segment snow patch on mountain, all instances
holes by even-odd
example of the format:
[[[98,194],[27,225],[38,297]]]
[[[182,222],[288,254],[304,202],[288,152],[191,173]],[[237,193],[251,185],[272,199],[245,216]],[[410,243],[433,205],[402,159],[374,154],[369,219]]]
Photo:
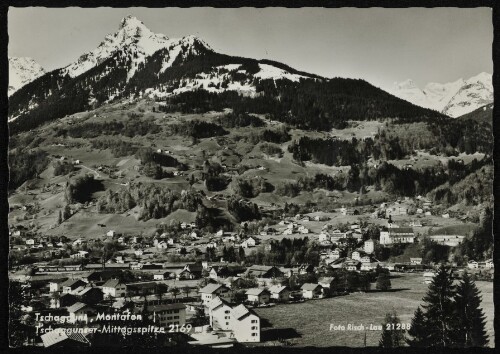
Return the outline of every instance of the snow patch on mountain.
[[[11,96],[15,92],[25,85],[46,73],[42,66],[33,59],[28,57],[8,57],[9,65],[9,82],[8,95]]]
[[[164,98],[186,92],[202,89],[212,93],[221,93],[227,91],[236,91],[243,95],[252,97],[257,94],[255,86],[248,80],[243,82],[237,81],[231,81],[229,73],[233,71],[237,71],[241,66],[241,64],[230,64],[214,67],[209,73],[198,73],[195,78],[188,78],[181,80],[179,87],[169,90],[164,87],[160,89],[158,88],[150,88],[145,90],[145,95],[151,98]]]
[[[266,64],[259,64],[260,71],[254,76],[261,79],[287,79],[293,81],[298,81],[302,78],[310,78],[305,76],[294,74],[289,73],[289,72],[279,68]]]
[[[443,84],[439,83],[428,83],[422,91],[411,79],[400,83],[395,83],[393,89],[388,91],[393,95],[419,106],[432,109],[440,112],[452,117],[457,117],[470,112],[493,101],[492,75],[484,72],[465,80],[461,78],[453,82]]]

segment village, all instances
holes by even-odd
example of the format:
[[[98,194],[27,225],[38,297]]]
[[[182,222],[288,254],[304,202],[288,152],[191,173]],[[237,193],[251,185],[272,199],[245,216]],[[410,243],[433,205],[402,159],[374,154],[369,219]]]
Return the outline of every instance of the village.
[[[421,273],[420,283],[430,284],[436,264],[424,261],[422,257],[399,257],[397,263],[378,259],[381,251],[430,240],[435,244],[453,248],[460,244],[466,236],[454,234],[430,234],[428,222],[432,219],[432,203],[420,197],[413,201],[408,198],[392,203],[383,203],[362,220],[356,207],[342,207],[335,213],[315,213],[284,218],[275,225],[264,226],[255,236],[240,232],[219,231],[213,234],[200,232],[195,223],[181,222],[175,232],[145,236],[131,235],[122,230],[108,230],[99,238],[93,239],[60,237],[55,238],[32,235],[21,227],[11,226],[11,251],[29,254],[34,258],[33,264],[11,266],[10,278],[21,283],[23,297],[21,309],[29,318],[51,315],[67,316],[65,327],[88,328],[85,335],[75,336],[61,328],[31,338],[32,344],[50,347],[69,344],[90,345],[98,328],[105,328],[104,319],[137,317],[160,328],[185,334],[184,343],[217,347],[232,346],[236,343],[261,343],[261,319],[255,309],[329,298],[355,291],[369,290],[375,281],[377,290],[384,291],[380,278],[399,272]],[[292,242],[305,240],[304,247],[313,247],[318,256],[299,264],[266,264],[261,260],[254,264],[248,264],[259,252],[271,252],[282,243]],[[493,263],[491,259],[484,261],[469,260],[466,264],[449,263],[458,271],[482,272],[492,280]],[[93,250],[104,248],[113,254],[111,258],[96,257]],[[335,218],[351,217],[352,222],[334,223]],[[451,215],[440,215],[433,218],[450,219]]]

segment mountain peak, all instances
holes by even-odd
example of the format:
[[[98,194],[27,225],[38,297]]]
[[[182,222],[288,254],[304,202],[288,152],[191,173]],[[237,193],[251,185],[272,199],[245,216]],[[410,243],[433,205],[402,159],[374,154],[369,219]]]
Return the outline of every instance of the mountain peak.
[[[126,41],[129,38],[134,38],[149,37],[154,35],[152,31],[147,28],[142,21],[131,15],[128,15],[121,20],[119,26],[119,31],[114,35],[122,39],[122,41]],[[165,35],[157,35],[167,39],[168,39]]]
[[[9,67],[9,88],[8,92],[9,96],[11,95],[20,88],[40,76],[46,73],[45,71],[40,64],[39,64],[33,59],[29,57],[8,57]]]
[[[120,22],[119,30],[120,29],[127,27],[143,27],[144,25],[144,23],[136,18],[137,17],[130,15],[125,16]]]

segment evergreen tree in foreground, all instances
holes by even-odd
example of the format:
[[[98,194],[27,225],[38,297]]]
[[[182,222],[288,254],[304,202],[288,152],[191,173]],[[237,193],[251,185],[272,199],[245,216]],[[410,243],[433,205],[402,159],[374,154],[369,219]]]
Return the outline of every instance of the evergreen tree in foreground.
[[[470,274],[464,273],[462,280],[458,286],[455,298],[455,305],[456,309],[455,313],[456,321],[456,345],[460,347],[485,347],[488,343],[488,336],[485,327],[485,316],[481,307],[481,299],[479,291],[469,275]]]
[[[428,332],[427,346],[447,347],[453,345],[454,334],[456,326],[455,315],[455,305],[453,299],[456,292],[451,273],[452,272],[443,265],[441,265],[429,286],[429,290],[423,299],[425,312],[426,321]]]
[[[382,326],[383,326],[381,338],[379,342],[379,346],[385,348],[393,348],[400,347],[404,346],[405,342],[405,330],[401,329],[401,322],[399,318],[395,312],[386,314],[385,320]]]
[[[413,347],[426,347],[430,344],[427,341],[429,336],[426,319],[424,312],[418,307],[414,314],[414,316],[411,322],[411,326],[407,333],[412,337],[406,340],[408,344]]]

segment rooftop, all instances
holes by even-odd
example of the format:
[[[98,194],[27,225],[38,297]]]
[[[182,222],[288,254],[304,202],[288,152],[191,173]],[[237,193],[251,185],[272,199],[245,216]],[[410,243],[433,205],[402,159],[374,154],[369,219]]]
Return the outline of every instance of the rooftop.
[[[246,307],[242,304],[239,305],[231,310],[232,315],[235,319],[240,320],[250,314],[256,315],[257,316],[254,312]]]
[[[120,285],[120,280],[116,279],[109,279],[107,282],[102,285],[102,287],[104,287],[115,288],[119,283]]]
[[[286,289],[287,289],[287,286],[274,285],[270,287],[269,290],[272,293],[280,293]]]
[[[65,340],[68,339],[86,344],[91,344],[87,339],[83,333],[73,332],[72,331],[68,333],[62,328],[57,328],[52,331],[46,333],[40,336],[45,347],[49,347]]]
[[[204,287],[199,290],[199,293],[206,293],[211,294],[218,290],[220,288],[224,286],[225,285],[219,284],[215,284],[211,283],[213,284],[208,284]]]
[[[182,309],[186,309],[186,306],[182,303],[175,303],[171,304],[163,304],[157,305],[147,306],[147,311],[150,312],[159,312],[169,310]]]
[[[73,313],[82,309],[88,306],[87,305],[87,304],[80,302],[76,302],[76,303],[68,307],[67,309],[69,313]]]
[[[246,291],[246,295],[259,295],[265,292],[270,292],[267,289],[263,288],[251,288]]]
[[[302,285],[301,289],[304,290],[309,291],[313,291],[317,289],[318,287],[322,287],[318,284],[310,283],[306,283]]]

